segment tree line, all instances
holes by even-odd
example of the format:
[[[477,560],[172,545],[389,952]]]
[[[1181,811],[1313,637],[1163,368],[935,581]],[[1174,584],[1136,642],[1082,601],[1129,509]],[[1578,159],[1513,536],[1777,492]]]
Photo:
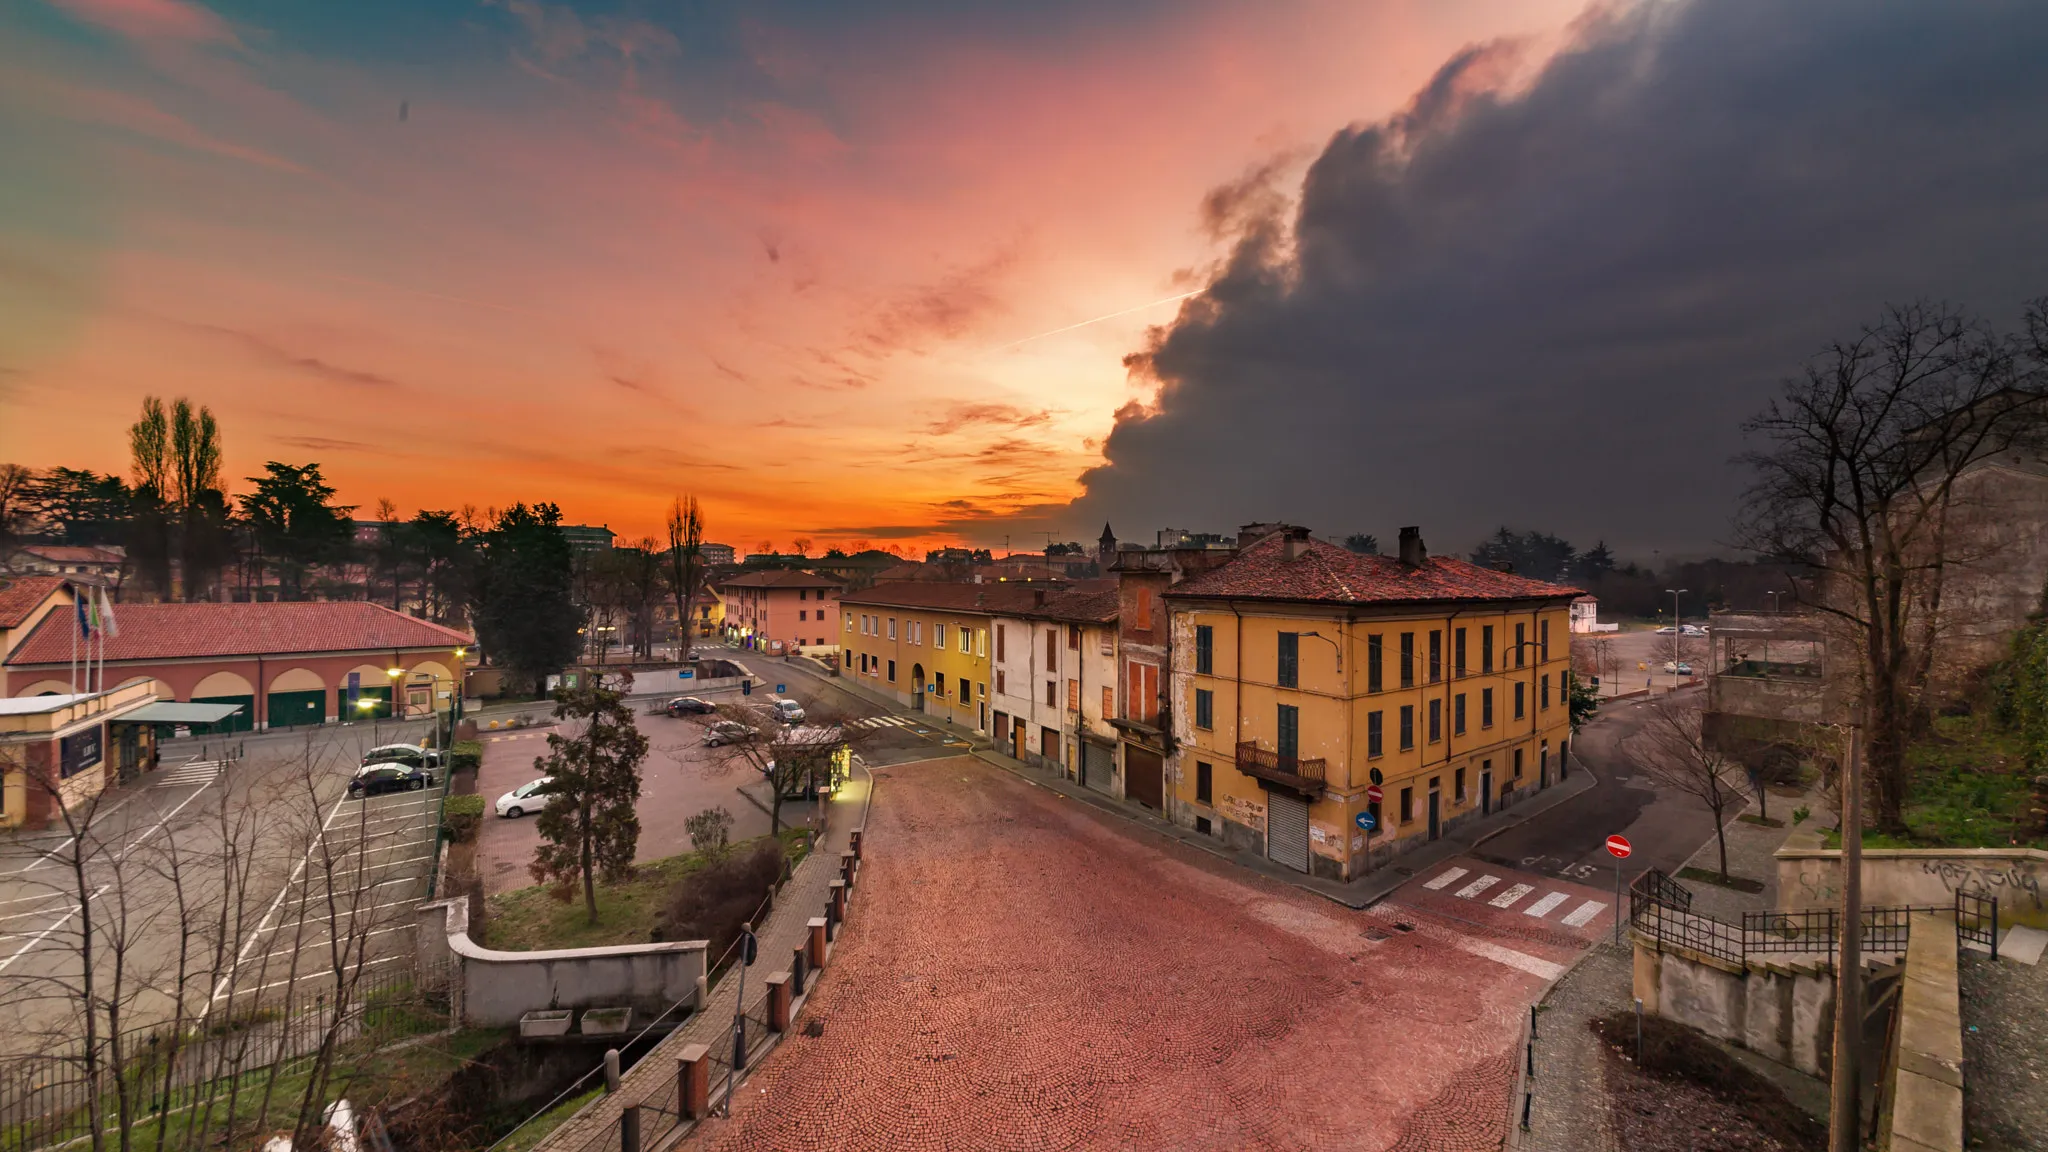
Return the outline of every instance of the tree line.
[[[665,544],[649,536],[623,547],[579,552],[563,531],[560,509],[549,501],[495,508],[423,509],[403,520],[389,498],[376,501],[372,520],[356,520],[357,506],[340,503],[319,462],[270,461],[234,496],[223,473],[223,429],[209,408],[181,397],[168,404],[152,395],[129,430],[129,476],[63,467],[36,470],[0,463],[0,573],[20,566],[21,548],[38,543],[116,549],[124,557],[113,588],[119,599],[175,601],[364,600],[453,627],[474,626],[487,658],[539,689],[546,675],[579,660],[588,648],[602,661],[612,641],[642,658],[652,656],[663,607],[673,608],[682,658],[687,658],[687,621],[706,584],[703,513],[694,496],[674,497]]]

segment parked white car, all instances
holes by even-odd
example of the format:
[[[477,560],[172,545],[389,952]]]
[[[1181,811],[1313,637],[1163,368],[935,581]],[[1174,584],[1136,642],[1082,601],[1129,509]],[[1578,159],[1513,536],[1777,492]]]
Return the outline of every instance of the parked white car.
[[[778,718],[785,724],[796,725],[804,723],[806,716],[804,709],[794,700],[778,697],[771,701],[771,707]]]
[[[495,811],[499,817],[516,819],[530,812],[537,812],[546,805],[549,797],[539,794],[544,787],[551,783],[552,777],[542,777],[503,794],[496,802]]]

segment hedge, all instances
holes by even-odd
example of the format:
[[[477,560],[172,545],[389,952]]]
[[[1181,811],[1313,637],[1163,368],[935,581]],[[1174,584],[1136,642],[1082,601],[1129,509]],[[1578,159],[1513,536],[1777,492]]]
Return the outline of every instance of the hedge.
[[[449,796],[444,803],[441,828],[443,836],[454,843],[466,843],[473,839],[484,813],[485,805],[482,795],[472,795]]]
[[[465,769],[474,769],[479,766],[483,751],[481,740],[455,741],[450,750],[449,761],[451,771],[459,771]]]

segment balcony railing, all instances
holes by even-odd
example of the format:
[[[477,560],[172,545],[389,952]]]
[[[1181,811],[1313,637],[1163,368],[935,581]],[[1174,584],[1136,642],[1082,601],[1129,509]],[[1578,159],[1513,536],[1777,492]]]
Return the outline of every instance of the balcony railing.
[[[1236,767],[1242,773],[1285,786],[1312,796],[1320,794],[1324,788],[1326,779],[1326,761],[1322,758],[1309,759],[1282,755],[1275,751],[1260,748],[1256,742],[1248,741],[1238,743],[1236,750]]]

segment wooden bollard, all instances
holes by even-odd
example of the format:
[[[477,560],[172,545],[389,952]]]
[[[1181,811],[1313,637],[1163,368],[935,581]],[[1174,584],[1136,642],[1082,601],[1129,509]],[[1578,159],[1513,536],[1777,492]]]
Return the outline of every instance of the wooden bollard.
[[[691,1044],[683,1047],[678,1057],[678,1096],[679,1106],[685,1118],[700,1119],[708,1114],[709,1047],[703,1044]]]
[[[827,922],[823,916],[810,918],[807,923],[809,931],[810,964],[813,969],[821,970],[826,967],[827,951]]]
[[[789,972],[778,972],[767,977],[768,999],[768,1026],[771,1031],[780,1034],[788,1031],[790,1021],[792,998]]]
[[[836,925],[844,920],[845,914],[847,886],[845,881],[836,880],[829,883],[829,889],[831,909],[830,920]]]
[[[850,834],[850,845],[852,852],[856,859],[860,859],[862,850],[863,830],[856,827]]]

